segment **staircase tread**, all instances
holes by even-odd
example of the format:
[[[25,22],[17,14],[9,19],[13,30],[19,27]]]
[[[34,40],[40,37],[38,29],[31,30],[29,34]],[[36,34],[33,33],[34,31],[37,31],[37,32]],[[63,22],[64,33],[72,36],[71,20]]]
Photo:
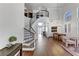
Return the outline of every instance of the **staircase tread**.
[[[24,45],[21,47],[26,48],[33,48],[34,47],[34,43],[33,43],[29,46]]]
[[[24,42],[31,40],[35,40],[32,38],[28,39],[30,38],[26,38],[25,37]]]
[[[34,39],[30,40],[29,40],[23,43],[27,43],[27,44],[33,41]]]
[[[24,40],[30,39],[34,39],[31,37],[28,37],[24,38]]]
[[[24,43],[35,39],[32,38],[30,39],[24,39],[23,41]]]

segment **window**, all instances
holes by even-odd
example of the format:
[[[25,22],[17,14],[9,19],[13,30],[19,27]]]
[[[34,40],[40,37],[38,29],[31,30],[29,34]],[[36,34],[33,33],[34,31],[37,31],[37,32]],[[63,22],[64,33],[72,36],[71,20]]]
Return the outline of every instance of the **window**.
[[[70,21],[71,20],[72,12],[69,8],[65,13],[64,16],[65,21]]]
[[[65,24],[65,33],[67,33],[67,24]]]
[[[77,9],[77,18],[79,18],[79,6]]]
[[[72,32],[71,31],[71,24],[68,24],[68,33]]]

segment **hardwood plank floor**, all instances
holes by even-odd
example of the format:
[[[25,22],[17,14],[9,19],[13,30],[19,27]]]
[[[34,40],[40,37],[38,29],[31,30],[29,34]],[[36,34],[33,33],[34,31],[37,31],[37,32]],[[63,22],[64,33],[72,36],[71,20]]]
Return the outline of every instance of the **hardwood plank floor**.
[[[71,56],[71,54],[69,53],[60,46],[58,42],[57,42],[51,38],[48,39],[44,37],[40,38],[39,38],[36,43],[36,47],[35,51],[30,51],[32,52],[28,51],[30,52],[24,52],[23,51],[24,55],[29,56],[33,56],[31,55],[36,56]]]
[[[23,51],[22,54],[24,56],[33,56],[34,51]]]

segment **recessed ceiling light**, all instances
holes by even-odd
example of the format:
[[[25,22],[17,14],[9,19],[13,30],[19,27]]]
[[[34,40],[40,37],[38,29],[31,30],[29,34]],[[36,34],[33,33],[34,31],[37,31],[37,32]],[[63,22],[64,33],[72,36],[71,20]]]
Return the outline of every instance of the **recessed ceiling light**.
[[[44,24],[40,22],[40,23],[37,24],[40,26],[42,26]]]

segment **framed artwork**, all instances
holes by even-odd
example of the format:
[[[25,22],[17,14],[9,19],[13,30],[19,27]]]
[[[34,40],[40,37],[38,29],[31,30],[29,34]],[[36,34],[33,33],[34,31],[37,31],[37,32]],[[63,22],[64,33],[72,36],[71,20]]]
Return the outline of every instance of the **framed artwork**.
[[[24,17],[25,15],[27,18],[28,14],[29,13],[24,13]]]
[[[57,32],[57,26],[53,26],[52,28],[51,26],[51,32]]]
[[[29,13],[31,12],[27,13],[24,13],[24,16],[31,18],[33,18],[33,13]]]

